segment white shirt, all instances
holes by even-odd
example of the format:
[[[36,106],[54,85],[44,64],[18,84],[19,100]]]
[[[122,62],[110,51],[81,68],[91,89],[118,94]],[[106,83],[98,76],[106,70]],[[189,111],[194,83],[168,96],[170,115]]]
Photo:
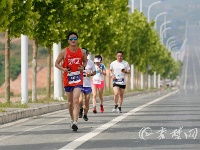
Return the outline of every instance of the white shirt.
[[[104,80],[103,75],[101,72],[100,74],[99,67],[102,71],[106,69],[104,64],[101,63],[100,66],[95,65],[96,74],[94,75],[92,81],[93,79],[93,84],[100,84],[102,83],[100,82]]]
[[[124,59],[122,62],[119,62],[117,60],[113,61],[110,65],[110,69],[114,72],[113,73],[116,78],[116,80],[112,81],[115,83],[121,85],[126,85],[126,74],[122,72],[122,69],[125,69],[126,71],[130,70],[130,65],[129,67],[128,61],[127,63]]]
[[[88,58],[87,64],[84,71],[83,72],[84,75],[84,72],[89,73],[91,73],[95,71],[96,69],[95,70],[95,65],[93,61],[89,59]],[[83,87],[91,87],[91,82],[90,77],[83,77]]]

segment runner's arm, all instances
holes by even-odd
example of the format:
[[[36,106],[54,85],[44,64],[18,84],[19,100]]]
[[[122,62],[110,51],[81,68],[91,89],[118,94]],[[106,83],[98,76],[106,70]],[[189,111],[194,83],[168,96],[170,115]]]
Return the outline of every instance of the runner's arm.
[[[64,58],[64,50],[62,50],[58,56],[55,62],[55,67],[62,71],[67,71],[67,68],[63,68],[60,64],[61,62]]]
[[[83,67],[86,67],[87,63],[87,57],[86,52],[82,50],[83,54]]]

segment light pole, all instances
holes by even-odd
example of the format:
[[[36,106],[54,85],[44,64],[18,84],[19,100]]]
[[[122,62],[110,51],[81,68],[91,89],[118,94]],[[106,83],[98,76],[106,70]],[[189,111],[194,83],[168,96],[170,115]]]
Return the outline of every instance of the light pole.
[[[60,100],[58,101],[64,100],[63,97],[62,82],[62,78],[61,80],[62,73],[59,69],[54,66],[54,99],[56,100]],[[53,46],[53,58],[54,64],[61,50],[61,42],[57,43],[54,43]]]
[[[174,43],[169,46],[169,51],[173,50],[172,49],[172,47],[176,46],[176,43]]]
[[[168,51],[171,51],[171,46],[172,48],[173,44],[176,44],[176,41],[171,41],[168,46]]]
[[[155,18],[155,29],[157,29],[157,21],[158,17],[163,16],[161,15],[166,15],[168,13],[166,12],[161,12],[163,13],[159,13]]]
[[[158,4],[162,2],[164,0],[160,0],[160,1],[155,2],[149,5],[147,15],[148,22],[150,22],[150,10],[152,6]],[[156,80],[155,80],[154,81],[154,89],[156,86],[156,82],[155,84]],[[156,72],[154,72],[154,80],[155,78],[156,76]],[[151,75],[148,75],[148,79],[149,77]],[[149,87],[150,85],[147,86]],[[147,83],[149,84],[149,82]],[[141,0],[140,1],[141,3]]]
[[[28,103],[28,36],[21,34],[21,104],[25,104]]]
[[[171,21],[165,21],[165,22],[161,24],[160,29],[160,35],[161,41],[163,45],[163,43],[162,40],[163,42],[162,37],[162,27],[166,24],[171,23]]]
[[[176,43],[176,41],[174,40],[170,42],[169,41],[168,48],[170,52],[170,48],[172,44]]]
[[[134,88],[134,66],[135,65],[131,64],[131,82],[130,80],[131,84],[130,87],[132,91]],[[134,0],[131,0],[131,12],[134,13]]]
[[[131,0],[131,5],[132,11],[130,12],[134,13],[134,0]],[[142,0],[140,0],[140,12],[142,12]]]
[[[142,12],[142,0],[140,0],[140,12]]]
[[[175,39],[175,36],[171,36],[173,37],[169,37],[166,42],[166,47],[168,50],[169,42],[170,40]]]
[[[171,55],[174,59],[176,62],[178,59],[178,52],[180,49],[176,46],[177,47],[173,47],[173,49],[171,51]]]
[[[158,4],[162,2],[164,0],[160,0],[160,1],[153,2],[153,3],[149,5],[147,15],[148,22],[150,22],[150,10],[152,6]]]
[[[162,34],[165,34],[167,30],[172,29],[172,27],[169,27],[165,28],[163,31],[162,29],[161,38],[162,36],[161,41],[163,45],[164,41],[163,43],[164,38],[164,35]]]
[[[131,12],[134,13],[134,0],[131,0]]]

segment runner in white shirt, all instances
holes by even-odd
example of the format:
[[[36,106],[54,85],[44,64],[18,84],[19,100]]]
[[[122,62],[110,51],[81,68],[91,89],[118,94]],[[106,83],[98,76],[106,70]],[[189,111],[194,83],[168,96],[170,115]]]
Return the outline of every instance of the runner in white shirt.
[[[106,76],[106,69],[104,65],[104,64],[100,63],[102,62],[102,57],[100,55],[96,55],[98,56],[95,56],[94,60],[96,71],[96,75],[93,76],[92,83],[93,100],[93,113],[97,113],[96,106],[96,100],[97,94],[97,90],[99,91],[99,95],[98,93],[100,100],[100,112],[102,113],[104,112],[103,103],[103,96],[104,84],[104,80],[103,76]]]
[[[96,70],[95,65],[93,61],[89,59],[87,59],[87,64],[86,66],[84,71],[83,69],[83,86],[81,90],[82,93],[79,98],[79,103],[80,107],[79,118],[82,118],[82,116],[85,121],[89,121],[88,120],[87,114],[89,109],[89,105],[90,95],[92,91],[91,84],[91,82],[90,77],[96,74]],[[85,98],[85,104],[84,108],[83,107],[83,94]],[[89,53],[87,49],[85,48],[81,48],[86,51],[86,52],[87,57]],[[84,115],[83,114],[83,109],[84,109]]]
[[[110,65],[110,69],[111,77],[113,81],[113,83],[114,99],[115,105],[112,111],[117,111],[118,113],[122,113],[121,107],[123,102],[124,91],[126,87],[126,74],[130,74],[130,67],[128,63],[124,60],[123,59],[123,52],[119,51],[118,51],[116,56],[117,60],[113,61]]]

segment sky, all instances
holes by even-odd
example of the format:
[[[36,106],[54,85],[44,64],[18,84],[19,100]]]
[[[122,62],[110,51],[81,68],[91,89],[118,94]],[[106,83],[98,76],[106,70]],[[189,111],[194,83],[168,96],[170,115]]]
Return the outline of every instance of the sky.
[[[186,21],[189,21],[193,23],[198,22],[200,21],[200,0],[161,0],[162,2],[151,7],[150,12],[150,18],[153,19],[154,19],[157,14],[162,12],[165,11],[170,11],[169,15],[168,13],[168,18],[170,19],[174,19]],[[158,2],[160,0],[142,0],[142,7],[143,12],[147,17],[147,11],[149,6],[154,2]],[[140,2],[141,0],[134,0],[135,8],[135,9],[139,10],[140,8]],[[128,0],[130,1],[132,0]],[[176,17],[178,18],[175,18]]]
[[[159,14],[163,12],[168,12],[166,16],[166,21],[171,21],[171,23],[167,25],[173,28],[172,29],[167,31],[167,36],[165,39],[174,35],[178,35],[180,40],[180,43],[184,40],[186,28],[186,23],[188,27],[189,26],[198,25],[200,28],[200,0],[160,0],[163,2],[153,5],[151,8],[149,12],[150,16],[150,21],[155,20],[155,17]],[[142,6],[142,11],[147,18],[147,14],[149,6],[155,2],[161,1],[159,0],[142,0]],[[157,23],[157,30],[159,34],[159,28],[164,21],[164,15],[158,18]],[[134,8],[140,11],[140,2],[141,0],[134,0]],[[130,5],[132,0],[129,0]]]

